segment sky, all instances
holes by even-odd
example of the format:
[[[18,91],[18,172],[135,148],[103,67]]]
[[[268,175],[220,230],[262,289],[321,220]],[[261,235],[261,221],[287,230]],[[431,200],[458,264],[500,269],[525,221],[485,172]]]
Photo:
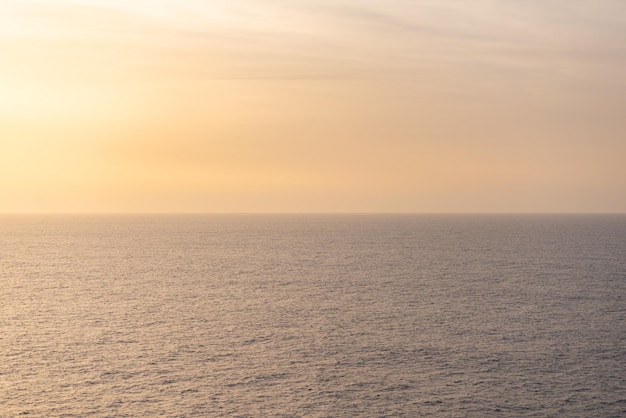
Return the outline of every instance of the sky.
[[[0,213],[123,212],[626,212],[626,1],[620,0],[49,0],[0,0]]]

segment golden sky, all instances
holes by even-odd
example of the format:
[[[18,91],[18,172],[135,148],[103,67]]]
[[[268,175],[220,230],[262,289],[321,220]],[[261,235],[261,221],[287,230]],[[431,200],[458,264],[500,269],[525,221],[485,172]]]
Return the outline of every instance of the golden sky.
[[[0,0],[0,212],[626,212],[626,0],[117,0]]]

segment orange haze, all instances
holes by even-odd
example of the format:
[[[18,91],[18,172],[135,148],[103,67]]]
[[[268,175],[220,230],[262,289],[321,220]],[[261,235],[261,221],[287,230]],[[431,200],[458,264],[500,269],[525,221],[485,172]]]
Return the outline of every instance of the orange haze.
[[[615,0],[581,2],[504,0],[498,1],[311,0],[291,1],[247,0],[197,0],[53,0],[0,2],[0,212],[625,212],[626,200],[626,2]]]

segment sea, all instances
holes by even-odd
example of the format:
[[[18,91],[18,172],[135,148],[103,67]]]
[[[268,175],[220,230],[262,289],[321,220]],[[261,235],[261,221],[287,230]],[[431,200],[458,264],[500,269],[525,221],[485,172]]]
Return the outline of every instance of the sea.
[[[626,215],[243,215],[0,215],[0,417],[622,417],[626,416]]]

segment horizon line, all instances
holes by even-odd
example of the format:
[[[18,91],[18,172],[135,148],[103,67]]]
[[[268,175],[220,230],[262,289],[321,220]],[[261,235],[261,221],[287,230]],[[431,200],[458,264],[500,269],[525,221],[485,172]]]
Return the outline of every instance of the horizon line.
[[[213,212],[207,211],[138,212],[132,211],[113,211],[107,212],[85,211],[83,212],[0,212],[0,216],[118,216],[171,216],[175,215],[186,216],[238,215],[350,215],[626,215],[626,211],[537,211],[431,211],[313,211],[308,212],[302,211],[264,211],[260,212],[228,211]]]

